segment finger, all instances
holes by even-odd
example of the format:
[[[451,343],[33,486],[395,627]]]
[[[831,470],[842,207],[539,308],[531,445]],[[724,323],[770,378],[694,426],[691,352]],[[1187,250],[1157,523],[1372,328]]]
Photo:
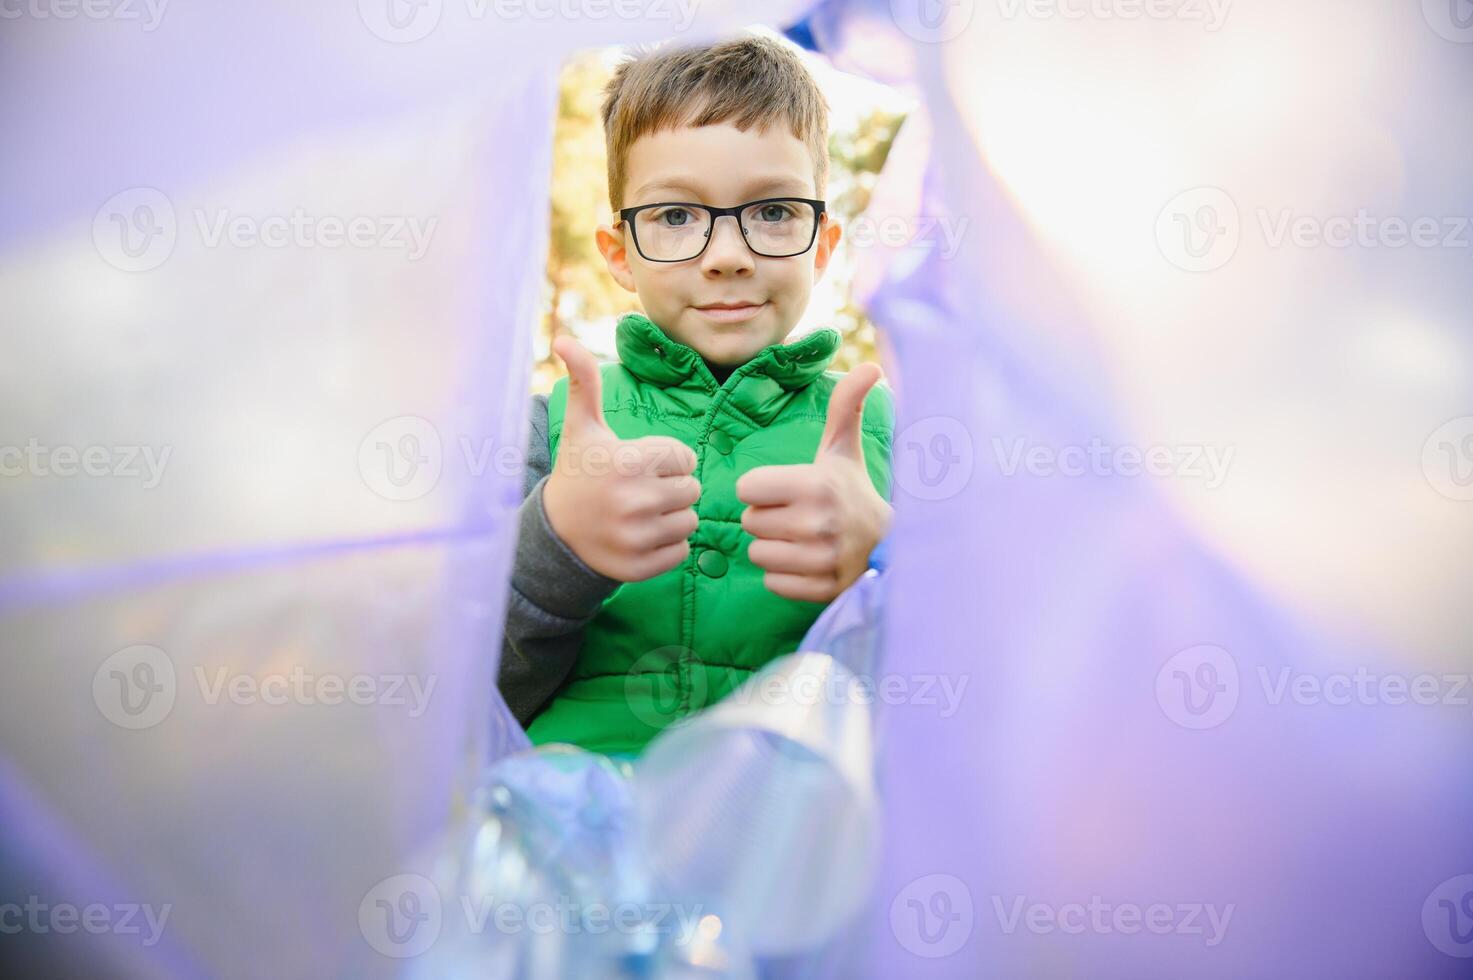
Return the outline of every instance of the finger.
[[[820,443],[817,455],[838,454],[863,462],[862,435],[861,426],[864,402],[869,392],[879,380],[881,372],[877,364],[865,362],[846,374],[837,384],[829,398],[825,428]]]
[[[779,596],[800,601],[829,602],[841,591],[836,576],[810,576],[779,572],[766,572],[764,576],[763,583],[766,588]]]
[[[689,555],[690,545],[687,540],[682,539],[653,552],[637,564],[629,581],[642,581],[654,577],[682,564]]]
[[[660,514],[691,508],[700,500],[701,484],[695,477],[690,476],[663,477],[655,481],[656,512]]]
[[[752,563],[770,572],[790,573],[798,575],[815,575],[834,574],[837,569],[837,551],[810,543],[801,544],[783,540],[756,539],[748,546],[748,556]]]
[[[809,508],[797,507],[770,507],[756,508],[748,507],[741,516],[741,528],[757,538],[798,542],[834,540],[837,536],[836,522],[832,515],[826,515]]]
[[[568,372],[568,389],[564,428],[583,432],[595,427],[610,432],[603,416],[600,366],[596,358],[572,336],[560,336],[553,342],[553,351],[563,360]]]
[[[780,506],[793,503],[802,497],[805,483],[814,478],[813,464],[759,466],[749,470],[738,479],[735,488],[738,499],[747,505],[757,507]]]
[[[693,509],[685,509],[664,514],[649,521],[649,548],[656,550],[689,538],[698,528],[699,518]]]
[[[632,446],[643,457],[642,472],[657,476],[680,477],[694,473],[698,462],[695,452],[687,445],[674,437],[666,436],[646,436],[627,441],[625,445]]]

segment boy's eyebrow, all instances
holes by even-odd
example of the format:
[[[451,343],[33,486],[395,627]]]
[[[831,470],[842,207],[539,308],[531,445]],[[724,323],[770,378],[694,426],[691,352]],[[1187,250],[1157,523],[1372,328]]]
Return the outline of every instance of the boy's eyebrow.
[[[757,179],[744,185],[745,191],[742,196],[747,201],[768,193],[803,195],[809,192],[806,179],[790,175],[782,175]],[[699,202],[704,203],[697,179],[680,176],[653,181],[644,185],[634,192],[632,197],[641,198],[655,191],[673,191],[691,194]]]

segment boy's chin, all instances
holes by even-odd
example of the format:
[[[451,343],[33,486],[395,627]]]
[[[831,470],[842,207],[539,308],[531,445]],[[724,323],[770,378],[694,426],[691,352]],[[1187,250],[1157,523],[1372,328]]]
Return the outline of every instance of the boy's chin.
[[[762,338],[749,336],[740,337],[705,338],[701,344],[694,345],[708,365],[728,370],[734,370],[751,360],[766,344],[761,342]]]
[[[767,346],[782,342],[782,337],[772,338],[770,329],[764,328],[758,329],[749,323],[714,329],[706,329],[690,344],[709,364],[728,369],[735,369],[748,362]]]

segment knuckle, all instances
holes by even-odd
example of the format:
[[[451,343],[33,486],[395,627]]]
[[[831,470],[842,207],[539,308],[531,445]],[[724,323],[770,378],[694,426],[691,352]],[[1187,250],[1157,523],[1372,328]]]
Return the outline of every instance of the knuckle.
[[[624,553],[633,553],[641,550],[642,540],[642,534],[640,528],[632,522],[621,522],[614,526],[610,533],[611,539],[617,548]]]

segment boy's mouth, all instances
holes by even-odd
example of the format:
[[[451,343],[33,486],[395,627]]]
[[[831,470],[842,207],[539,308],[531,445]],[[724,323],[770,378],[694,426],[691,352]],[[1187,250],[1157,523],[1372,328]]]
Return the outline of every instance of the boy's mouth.
[[[743,322],[752,318],[765,308],[766,303],[729,302],[725,303],[716,303],[692,307],[711,321],[721,323],[734,323]]]

